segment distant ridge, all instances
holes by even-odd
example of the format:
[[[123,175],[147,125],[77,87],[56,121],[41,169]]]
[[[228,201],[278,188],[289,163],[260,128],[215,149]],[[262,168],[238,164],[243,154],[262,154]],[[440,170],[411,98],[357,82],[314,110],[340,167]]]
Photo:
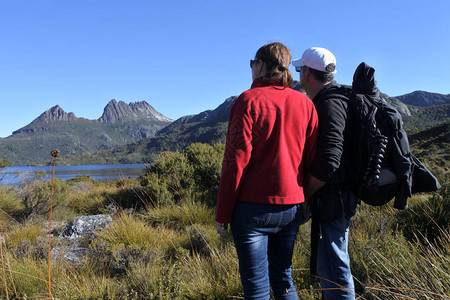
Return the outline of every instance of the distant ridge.
[[[450,94],[446,95],[436,93],[432,93],[423,91],[414,91],[414,92],[399,96],[393,97],[401,101],[406,104],[423,107],[446,104],[450,104]]]

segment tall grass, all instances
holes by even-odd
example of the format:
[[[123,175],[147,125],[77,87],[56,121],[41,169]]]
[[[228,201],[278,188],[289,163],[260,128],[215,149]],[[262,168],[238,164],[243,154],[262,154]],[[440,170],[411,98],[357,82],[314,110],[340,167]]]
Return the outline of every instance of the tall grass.
[[[437,247],[431,243],[424,237],[416,236],[416,242],[405,242],[403,238],[398,235],[388,239],[389,244],[381,243],[379,248],[375,249],[366,259],[367,265],[371,266],[375,270],[370,281],[370,286],[366,287],[370,295],[379,299],[384,299],[398,297],[407,297],[415,299],[441,299],[450,298],[450,282],[449,243],[448,236],[440,238],[441,242],[448,248],[444,249]],[[395,246],[399,249],[392,250]]]
[[[188,202],[184,202],[179,205],[168,206],[164,206],[157,209],[150,209],[146,211],[145,216],[148,222],[155,225],[160,224],[164,224],[171,228],[183,228],[195,224],[203,224],[201,225],[211,224],[211,220],[214,220],[215,211],[207,206],[205,203],[189,201]]]
[[[388,206],[383,209],[382,220],[384,226],[382,231],[378,231],[379,217],[379,210],[368,206],[361,206],[353,221],[351,229],[350,248],[350,253],[352,260],[352,270],[356,281],[357,293],[368,299],[450,299],[450,235],[431,219],[431,214],[422,214],[423,219],[404,220],[407,215],[419,210],[425,206],[432,210],[435,206],[448,205],[449,197],[441,198],[442,202],[435,202],[436,195],[425,199],[420,195],[421,200],[412,199],[413,206],[407,212],[397,211]],[[414,221],[436,227],[439,234],[426,235],[430,231],[422,230],[414,230],[422,226],[409,228],[407,233],[403,231],[404,227],[399,226],[401,219],[403,224]]]

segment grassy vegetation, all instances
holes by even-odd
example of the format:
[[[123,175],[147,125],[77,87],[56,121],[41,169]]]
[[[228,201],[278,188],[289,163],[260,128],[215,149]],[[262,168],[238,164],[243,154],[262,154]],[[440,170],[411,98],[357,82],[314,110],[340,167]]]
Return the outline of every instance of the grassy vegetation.
[[[137,179],[125,179],[106,184],[83,176],[66,182],[55,181],[52,231],[56,236],[74,216],[105,213],[112,215],[114,223],[96,233],[94,240],[81,240],[78,245],[87,249],[81,264],[73,264],[56,257],[51,260],[51,289],[54,299],[242,299],[237,259],[232,240],[218,236],[214,226],[215,201],[224,146],[220,144],[214,145],[194,144],[179,152],[165,152],[160,154],[144,176]],[[352,222],[349,244],[353,271],[357,287],[356,292],[364,299],[450,299],[450,231],[449,222],[450,200],[450,184],[446,180],[438,193],[416,195],[410,201],[410,209],[400,212],[388,205],[384,207],[381,216],[377,208],[361,205]],[[15,188],[0,186],[0,299],[48,299],[48,216],[51,186],[49,182],[34,180],[26,185]],[[293,273],[296,286],[302,299],[320,299],[319,283],[309,276],[309,222],[300,228],[293,263]],[[52,247],[66,243],[55,236],[52,240]],[[436,170],[442,173],[442,178],[448,178],[448,168]]]

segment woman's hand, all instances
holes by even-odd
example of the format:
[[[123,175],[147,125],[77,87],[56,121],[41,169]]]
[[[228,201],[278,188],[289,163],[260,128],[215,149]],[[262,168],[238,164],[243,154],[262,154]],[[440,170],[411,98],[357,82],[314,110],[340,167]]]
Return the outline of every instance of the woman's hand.
[[[228,224],[229,223],[221,223],[216,221],[216,230],[219,235],[225,237],[229,235],[228,230],[227,232]]]

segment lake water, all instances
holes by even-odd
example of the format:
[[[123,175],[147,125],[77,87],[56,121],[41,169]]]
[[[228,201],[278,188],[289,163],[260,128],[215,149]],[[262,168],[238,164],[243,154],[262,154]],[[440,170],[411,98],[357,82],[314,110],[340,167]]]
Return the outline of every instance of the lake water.
[[[108,165],[83,165],[61,166],[56,166],[55,171],[55,178],[59,178],[65,181],[80,175],[87,176],[100,181],[110,181],[122,178],[137,177],[145,173],[146,168],[146,164],[110,164]],[[53,172],[53,166],[13,166],[0,169],[0,184],[5,185],[13,185],[31,180],[31,179],[35,178],[36,173],[41,172],[41,171],[46,173],[42,180],[50,180]]]

